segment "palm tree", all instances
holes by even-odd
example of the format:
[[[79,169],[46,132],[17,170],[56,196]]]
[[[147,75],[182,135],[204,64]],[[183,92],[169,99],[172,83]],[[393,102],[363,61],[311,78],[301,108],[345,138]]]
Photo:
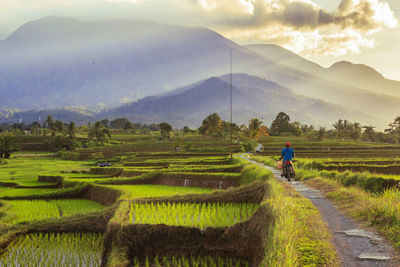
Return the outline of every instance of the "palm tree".
[[[15,141],[14,137],[7,135],[5,135],[0,138],[0,158],[4,157],[4,158],[8,159],[11,155],[13,152],[17,151],[17,149],[15,145]]]
[[[75,139],[76,133],[76,127],[74,122],[70,122],[69,126],[68,124],[67,134],[70,139]]]
[[[95,141],[96,144],[103,144],[108,142],[109,138],[111,138],[111,136],[110,131],[106,128],[104,126],[101,122],[96,122],[94,126],[90,128],[88,135],[90,141],[91,140]]]

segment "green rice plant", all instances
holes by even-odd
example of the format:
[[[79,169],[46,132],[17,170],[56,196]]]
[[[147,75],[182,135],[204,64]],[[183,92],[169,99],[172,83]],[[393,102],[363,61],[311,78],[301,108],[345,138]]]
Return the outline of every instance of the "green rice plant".
[[[187,256],[167,255],[162,257],[157,255],[157,256],[153,258],[146,257],[142,263],[139,258],[135,257],[132,261],[132,266],[136,267],[143,266],[152,266],[159,267],[163,266],[165,267],[169,266],[174,267],[202,267],[206,266],[213,267],[246,267],[250,266],[249,262],[245,260],[241,259],[237,259],[226,257],[204,256],[199,256],[191,255]]]
[[[32,156],[31,154],[26,155],[25,153],[15,153],[16,157],[10,160],[6,160],[7,164],[0,168],[0,182],[11,181],[12,177],[13,178],[12,182],[16,182],[20,185],[29,186],[33,183],[37,181],[38,175],[42,175],[53,176],[61,175],[63,170],[82,169],[86,169],[88,164],[94,163],[87,161],[79,161],[63,160],[58,158],[52,157],[50,153],[44,154],[43,153]],[[10,171],[17,171],[11,178],[10,172]]]
[[[32,189],[34,188],[4,188],[4,190],[0,192],[0,198],[5,198],[20,197],[36,195],[43,195],[48,194],[55,193],[60,191],[60,189],[46,188]]]
[[[84,199],[66,199],[64,200],[52,200],[48,201],[44,200],[21,200],[9,201],[5,202],[11,207],[6,212],[7,215],[0,219],[3,222],[13,224],[25,222],[29,222],[53,219],[58,219],[61,217],[68,217],[102,210],[104,206],[96,202]]]
[[[44,220],[51,219],[56,219],[60,218],[60,214],[58,209],[56,205],[47,201],[43,200],[17,200],[15,201],[10,201],[11,207],[7,212],[8,216],[4,219],[6,222],[14,224],[15,223],[27,222]]]
[[[75,197],[85,190],[89,184],[70,182],[64,182],[63,184],[66,188],[55,189],[57,188],[10,188],[1,192],[0,193],[0,199],[12,200],[33,199],[54,199],[67,198],[71,198]]]
[[[104,238],[104,234],[90,233],[45,233],[37,233],[20,237],[11,243],[4,253],[0,257],[0,266],[14,267],[21,266],[101,266],[101,260],[102,246]]]
[[[232,203],[204,203],[200,204],[194,203],[155,203],[132,203],[130,213],[130,223],[143,224],[159,224],[174,225],[192,227],[197,227],[203,229],[207,227],[226,227],[248,219],[254,214],[257,209],[258,205],[253,203],[244,203],[240,204]]]
[[[104,206],[97,202],[89,200],[83,199],[65,199],[63,200],[51,200],[50,203],[55,204],[58,208],[59,209],[62,216],[63,217],[68,217],[77,215],[82,214],[95,212],[104,209]]]
[[[199,194],[210,193],[214,190],[206,188],[186,187],[171,186],[161,185],[111,185],[107,187],[117,189],[123,191],[128,194],[129,194],[131,199],[143,198],[154,197],[159,197],[179,195],[194,194]]]

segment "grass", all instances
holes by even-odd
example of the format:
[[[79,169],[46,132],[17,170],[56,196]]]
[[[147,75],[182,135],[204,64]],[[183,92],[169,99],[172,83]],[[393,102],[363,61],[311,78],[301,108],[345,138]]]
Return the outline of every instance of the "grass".
[[[295,164],[296,172],[296,179],[301,180],[306,180],[318,177],[322,177],[339,181],[346,186],[353,186],[355,185],[371,193],[382,193],[388,188],[396,186],[400,181],[400,176],[379,174],[366,172],[352,172],[348,170],[341,172],[337,171],[319,170],[323,164],[322,160],[298,159]],[[275,157],[271,157],[253,156],[252,158],[257,161],[269,166],[276,166]]]
[[[110,185],[106,187],[108,187],[120,190],[130,195],[131,199],[143,198],[154,197],[159,197],[179,195],[211,193],[214,190],[205,188],[187,187],[168,186],[164,185]]]
[[[10,208],[6,211],[6,215],[4,218],[0,218],[0,222],[13,224],[18,223],[38,221],[52,219],[58,219],[61,217],[68,217],[102,210],[105,207],[96,202],[83,199],[68,199],[64,200],[24,200],[6,201]]]
[[[266,201],[271,205],[273,210],[275,219],[275,224],[270,233],[271,237],[268,240],[266,248],[266,256],[263,262],[264,266],[340,266],[336,261],[335,249],[331,241],[332,237],[319,212],[310,201],[302,197],[292,189],[275,180],[270,180],[272,198]]]
[[[397,188],[387,189],[385,181],[393,180],[396,184],[399,178],[395,176],[378,175],[365,172],[361,173],[353,173],[349,171],[343,172],[319,170],[315,170],[321,161],[307,160],[299,160],[309,169],[297,169],[297,174],[296,179],[304,180],[309,185],[320,189],[325,192],[327,197],[346,210],[352,216],[360,220],[368,222],[371,226],[377,226],[383,234],[396,248],[400,248],[400,192]],[[270,158],[258,157],[254,157],[258,161],[265,161],[266,164],[273,165],[274,161]]]
[[[327,197],[338,204],[347,211],[352,216],[367,222],[373,226],[377,226],[384,235],[396,248],[400,248],[400,191],[396,189],[387,190],[380,194],[375,194],[367,192],[355,186],[345,187],[341,182],[321,177],[317,177],[307,181],[307,184],[325,191]]]
[[[207,227],[226,227],[248,219],[252,216],[257,209],[258,205],[247,203],[240,204],[228,203],[204,203],[202,204],[188,203],[131,203],[130,220],[131,223],[142,224],[161,224],[181,226],[192,227],[197,227],[203,229]]]
[[[262,183],[273,178],[273,176],[272,172],[267,172],[263,169],[253,164],[250,164],[243,168],[242,172],[242,176],[240,180],[240,185],[247,185],[253,183],[253,182]]]
[[[0,257],[0,266],[94,266],[100,266],[101,262],[102,244],[104,239],[103,234],[85,233],[70,233],[58,234],[50,233],[44,234],[40,233],[23,236],[12,242],[5,252]]]
[[[339,266],[336,257],[335,249],[332,243],[332,237],[318,210],[313,205],[311,201],[302,197],[285,183],[272,179],[272,172],[254,164],[245,167],[243,178],[247,181],[255,180],[261,181],[265,180],[270,186],[270,195],[272,196],[263,202],[271,206],[275,222],[267,238],[265,246],[265,257],[262,266]],[[257,157],[256,160],[264,163],[264,157]],[[270,160],[269,164],[274,165],[276,161]]]

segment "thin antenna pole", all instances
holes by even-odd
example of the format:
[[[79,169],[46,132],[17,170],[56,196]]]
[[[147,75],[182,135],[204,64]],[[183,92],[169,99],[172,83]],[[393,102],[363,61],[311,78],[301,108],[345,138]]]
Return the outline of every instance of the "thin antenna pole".
[[[230,149],[230,155],[232,159],[233,157],[233,134],[232,132],[233,120],[232,97],[232,50],[230,47],[230,133],[231,137]]]

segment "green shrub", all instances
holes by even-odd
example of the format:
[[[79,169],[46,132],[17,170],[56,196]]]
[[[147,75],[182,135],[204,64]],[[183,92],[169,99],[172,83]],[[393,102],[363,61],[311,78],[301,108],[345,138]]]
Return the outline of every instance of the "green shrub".
[[[256,149],[257,144],[256,142],[252,140],[249,140],[242,143],[242,150],[245,152],[249,152],[254,151],[255,147]]]

